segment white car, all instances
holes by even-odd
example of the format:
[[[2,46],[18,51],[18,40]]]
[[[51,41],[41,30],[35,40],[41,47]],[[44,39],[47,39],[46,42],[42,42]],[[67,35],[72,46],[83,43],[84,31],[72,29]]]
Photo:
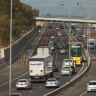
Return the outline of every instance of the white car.
[[[69,66],[64,66],[63,68],[62,66],[61,73],[62,77],[64,75],[72,75],[72,68]]]
[[[56,30],[59,30],[61,28],[57,27],[56,26]]]
[[[62,67],[66,66],[70,66],[72,69],[72,73],[76,73],[76,69],[75,71],[76,67],[75,69],[75,64],[73,60],[71,59],[64,59],[62,65]]]
[[[69,65],[74,67],[75,69],[75,64],[73,60],[71,59],[64,59],[63,62],[62,66],[64,66]]]
[[[46,82],[45,86],[48,87],[59,87],[59,83],[57,79],[55,78],[49,78]]]
[[[59,31],[57,35],[59,36],[62,36],[62,33],[60,32]]]
[[[89,81],[89,83],[87,85],[87,90],[88,92],[92,91],[96,91],[96,80],[91,80],[93,81]]]
[[[19,79],[16,84],[16,89],[24,89],[22,88],[27,89],[31,89],[32,87],[32,86],[31,82],[27,79]]]
[[[66,49],[60,49],[60,53],[63,54],[67,53]]]

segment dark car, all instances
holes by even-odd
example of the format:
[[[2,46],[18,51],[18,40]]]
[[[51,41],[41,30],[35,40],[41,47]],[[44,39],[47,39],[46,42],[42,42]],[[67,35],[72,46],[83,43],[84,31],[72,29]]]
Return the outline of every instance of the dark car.
[[[57,66],[55,65],[53,65],[53,72],[58,72],[59,70]]]

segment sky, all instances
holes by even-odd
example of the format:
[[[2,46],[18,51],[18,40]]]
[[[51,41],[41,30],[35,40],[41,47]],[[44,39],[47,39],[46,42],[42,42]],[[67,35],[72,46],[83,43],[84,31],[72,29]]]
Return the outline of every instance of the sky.
[[[38,9],[39,11],[39,15],[42,16],[46,16],[47,14],[51,14],[53,16],[59,15],[64,16],[69,16],[69,15],[73,16],[77,16],[92,17],[96,17],[96,10],[95,12],[96,8],[96,0],[20,0],[20,1],[29,5],[32,6],[33,9]]]

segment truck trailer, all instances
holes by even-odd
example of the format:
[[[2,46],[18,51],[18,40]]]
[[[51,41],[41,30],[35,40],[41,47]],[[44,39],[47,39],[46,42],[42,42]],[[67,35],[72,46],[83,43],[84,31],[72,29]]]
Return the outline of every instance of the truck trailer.
[[[52,69],[51,66],[49,70],[48,67],[50,64],[53,65],[53,60],[52,56],[50,56],[48,52],[48,54],[42,53],[44,54],[39,53],[41,54],[37,54],[34,56],[29,58],[28,62],[29,66],[29,75],[30,79],[32,82],[35,81],[41,82],[41,81],[45,82],[47,78],[54,76],[53,75],[53,69],[52,71],[53,67]]]

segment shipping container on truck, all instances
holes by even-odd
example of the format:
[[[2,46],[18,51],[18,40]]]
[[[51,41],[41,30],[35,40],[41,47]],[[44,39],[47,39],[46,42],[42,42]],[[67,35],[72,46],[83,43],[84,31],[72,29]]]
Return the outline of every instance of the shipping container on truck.
[[[53,77],[53,70],[50,68],[49,72],[47,69],[51,62],[51,64],[53,64],[53,60],[52,56],[48,55],[50,54],[48,53],[49,54],[42,52],[40,53],[39,53],[34,56],[29,58],[28,62],[29,66],[29,75],[30,79],[32,82],[35,81],[42,82],[40,81],[45,82],[47,78],[52,77]],[[40,49],[37,50],[39,51],[42,49],[38,50]]]

